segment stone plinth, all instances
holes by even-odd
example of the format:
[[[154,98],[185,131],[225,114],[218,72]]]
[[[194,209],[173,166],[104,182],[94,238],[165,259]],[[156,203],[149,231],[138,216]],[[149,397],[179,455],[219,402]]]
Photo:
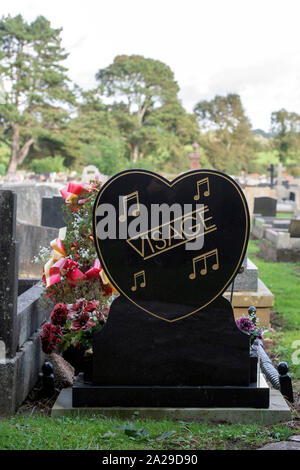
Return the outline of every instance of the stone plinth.
[[[275,218],[271,217],[253,216],[252,230],[251,235],[253,239],[257,239],[259,240],[265,238],[267,229],[270,229],[277,232],[284,231],[289,231],[290,224],[292,219],[286,218]]]
[[[257,310],[256,314],[259,319],[259,325],[264,327],[268,327],[270,323],[270,309],[274,304],[274,296],[271,292],[259,278],[258,281],[258,287],[256,292],[246,291],[234,291],[233,297],[234,317],[238,318],[244,315],[248,316],[248,308],[251,306],[255,306]],[[224,294],[227,299],[230,299],[230,292],[228,291]]]
[[[50,242],[54,239],[58,237],[59,230],[56,228],[39,226],[18,222],[17,225],[17,238],[19,245],[19,277],[26,278],[42,278],[43,266],[39,263],[34,263],[33,260],[39,254],[41,247],[50,247]]]
[[[277,212],[284,213],[294,213],[296,205],[295,202],[287,200],[286,201],[282,201],[282,200],[277,202]]]
[[[300,239],[289,239],[282,237],[279,239],[281,246],[276,245],[276,239],[273,235],[274,241],[269,239],[265,239],[261,240],[259,246],[260,250],[259,252],[259,256],[273,262],[300,262]],[[289,242],[293,240],[291,243],[292,247],[285,247],[283,242],[287,240]]]
[[[192,408],[182,407],[178,408],[162,407],[145,408],[133,407],[108,407],[96,408],[72,407],[72,388],[65,388],[61,392],[54,405],[51,413],[52,417],[73,416],[104,416],[110,418],[133,419],[138,413],[139,419],[149,419],[158,420],[167,419],[175,421],[202,422],[202,421],[215,422],[225,422],[231,424],[249,424],[256,423],[262,425],[268,425],[290,421],[292,418],[290,409],[279,391],[270,388],[270,407],[265,409],[245,408]],[[266,386],[265,379],[261,375],[261,385]]]
[[[243,272],[238,274],[235,279],[234,284],[234,291],[238,292],[239,291],[257,291],[258,283],[258,270],[255,264],[247,257]],[[231,288],[231,284],[228,289],[229,291]]]

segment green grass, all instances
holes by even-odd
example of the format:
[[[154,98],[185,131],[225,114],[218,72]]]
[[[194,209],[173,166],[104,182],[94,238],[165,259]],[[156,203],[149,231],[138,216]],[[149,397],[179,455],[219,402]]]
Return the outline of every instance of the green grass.
[[[289,219],[293,217],[295,215],[292,213],[285,213],[277,212],[276,215],[277,218],[289,218]]]
[[[26,417],[17,415],[13,418],[0,420],[0,449],[48,449],[52,450],[69,449],[111,450],[150,449],[161,450],[172,449],[252,449],[257,448],[269,442],[284,440],[294,433],[288,426],[284,425],[271,426],[267,427],[256,425],[209,425],[205,423],[190,423],[166,421],[142,421],[138,419],[130,422],[115,419],[87,418],[52,418],[44,416],[34,416]]]
[[[248,246],[248,255],[258,267],[259,277],[274,294],[274,304],[273,311],[279,314],[281,326],[276,328],[276,333],[269,334],[275,341],[274,352],[280,361],[288,361],[292,372],[295,379],[300,379],[300,364],[295,364],[293,360],[292,355],[295,359],[295,341],[300,341],[300,263],[270,262],[258,257],[259,247],[259,242],[251,240]],[[299,363],[300,361],[300,352],[299,354]],[[296,348],[300,349],[300,346]]]

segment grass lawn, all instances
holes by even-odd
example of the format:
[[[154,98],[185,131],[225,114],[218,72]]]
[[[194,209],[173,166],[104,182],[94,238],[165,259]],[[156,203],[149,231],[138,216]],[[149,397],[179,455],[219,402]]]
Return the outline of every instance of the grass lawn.
[[[295,215],[292,213],[285,213],[277,212],[276,215],[277,218],[289,218],[289,219],[293,217]]]
[[[275,296],[275,303],[273,309],[273,327],[270,333],[265,336],[273,339],[272,353],[280,361],[286,361],[290,364],[290,369],[295,380],[300,380],[300,263],[270,262],[257,256],[259,249],[259,241],[250,240],[248,247],[248,255],[258,267],[259,276]],[[299,341],[299,345],[295,347],[297,341]],[[297,350],[299,350],[298,359],[297,356]]]
[[[286,425],[279,425],[266,427],[255,425],[211,425],[203,423],[190,423],[166,421],[141,421],[137,418],[131,422],[114,419],[86,418],[53,418],[45,416],[17,416],[13,418],[0,421],[0,449],[47,449],[56,450],[63,449],[106,450],[153,449],[157,450],[212,449],[255,449],[269,442],[284,440],[296,432]]]
[[[13,417],[0,420],[0,449],[105,449],[109,450],[144,449],[182,450],[189,449],[256,449],[269,442],[284,440],[293,434],[300,434],[300,425],[299,420],[288,424],[272,426],[254,425],[213,425],[205,423],[190,423],[166,421],[141,421],[137,415],[131,422],[104,418],[52,418],[33,409],[30,415],[18,414]],[[300,263],[270,263],[258,257],[258,241],[250,241],[248,252],[249,256],[259,268],[259,276],[275,295],[272,329],[266,335],[271,343],[271,353],[276,360],[289,362],[294,380],[294,388],[300,381],[300,365],[295,363],[300,361],[300,336]],[[295,341],[299,341],[299,346],[295,347]]]

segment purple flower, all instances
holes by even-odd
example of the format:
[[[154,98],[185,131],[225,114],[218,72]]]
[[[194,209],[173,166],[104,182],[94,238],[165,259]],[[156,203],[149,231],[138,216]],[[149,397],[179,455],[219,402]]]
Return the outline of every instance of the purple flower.
[[[236,320],[237,327],[238,326],[241,330],[250,334],[254,332],[255,328],[255,326],[251,320],[249,318],[245,317],[242,317]]]

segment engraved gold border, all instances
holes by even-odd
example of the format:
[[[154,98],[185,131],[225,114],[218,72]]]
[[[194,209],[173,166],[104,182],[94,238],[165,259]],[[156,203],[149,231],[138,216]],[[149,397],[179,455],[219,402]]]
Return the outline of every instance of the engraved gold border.
[[[225,291],[238,271],[242,263],[244,257],[249,235],[249,212],[245,196],[236,182],[230,177],[221,172],[201,169],[194,171],[190,171],[180,175],[171,182],[162,176],[148,170],[126,170],[117,174],[107,181],[100,190],[96,198],[93,211],[94,211],[93,218],[93,229],[95,237],[94,237],[98,253],[102,266],[105,270],[106,274],[117,290],[121,293],[131,302],[144,311],[155,317],[170,323],[183,319],[201,310],[211,303],[220,295]],[[121,177],[130,174],[145,174],[156,178],[170,187],[174,186],[178,182],[190,176],[199,175],[202,173],[209,174],[221,177],[230,182],[237,190],[241,198],[244,208],[246,220],[245,235],[243,246],[240,258],[237,264],[237,266],[229,280],[225,284],[221,290],[208,302],[204,305],[183,316],[171,320],[164,318],[157,314],[152,312],[138,304],[125,293],[123,291],[112,277],[103,259],[96,234],[96,210],[98,206],[98,202],[105,190],[114,182]]]

